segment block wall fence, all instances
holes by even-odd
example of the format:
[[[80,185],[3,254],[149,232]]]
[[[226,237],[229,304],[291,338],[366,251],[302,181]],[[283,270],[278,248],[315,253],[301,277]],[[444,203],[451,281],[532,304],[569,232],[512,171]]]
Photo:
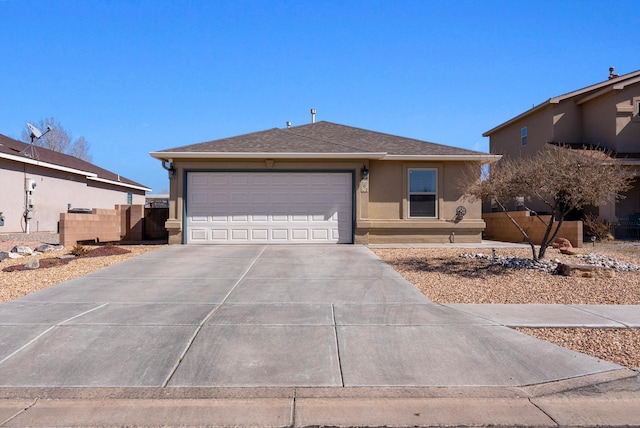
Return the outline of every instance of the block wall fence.
[[[484,233],[484,239],[490,240],[518,243],[524,242],[524,238],[520,232],[503,211],[493,213],[483,213],[483,219],[486,223],[486,227]],[[509,213],[533,240],[534,244],[539,245],[542,241],[546,227],[540,220],[541,218],[546,222],[550,221],[550,216],[541,216],[538,218],[531,216],[528,211],[511,211]],[[557,237],[569,239],[573,247],[579,248],[583,246],[583,221],[564,221]]]
[[[92,209],[91,214],[77,213],[60,213],[60,244],[67,246],[73,246],[82,241],[111,242],[124,240],[139,241],[143,239],[144,205],[116,205],[114,209]]]

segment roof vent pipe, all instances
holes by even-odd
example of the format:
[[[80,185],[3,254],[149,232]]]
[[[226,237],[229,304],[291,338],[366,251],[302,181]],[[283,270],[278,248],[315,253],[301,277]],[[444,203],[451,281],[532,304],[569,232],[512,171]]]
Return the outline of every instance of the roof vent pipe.
[[[313,108],[311,110],[311,115],[312,123],[315,123],[315,120],[316,110],[317,109]]]
[[[620,74],[614,73],[614,67],[610,67],[609,70],[610,74],[609,75],[609,79],[612,79],[620,76],[618,75]]]
[[[291,128],[291,121],[287,121],[286,124],[287,128]]]

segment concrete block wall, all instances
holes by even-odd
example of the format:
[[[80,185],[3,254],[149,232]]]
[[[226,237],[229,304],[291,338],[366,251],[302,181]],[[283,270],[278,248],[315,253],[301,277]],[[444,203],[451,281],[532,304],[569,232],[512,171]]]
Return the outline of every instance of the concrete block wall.
[[[144,222],[144,205],[116,205],[115,208],[119,212],[121,225],[119,226],[122,233],[121,239],[127,241],[141,241],[144,236],[144,230],[143,226]]]
[[[91,214],[65,213],[60,214],[60,243],[65,246],[73,246],[79,241],[84,241],[93,240],[97,242],[106,242],[119,241],[121,233],[120,220],[120,214],[118,210],[104,209],[93,209]]]
[[[483,213],[483,218],[486,224],[484,235],[485,239],[498,241],[519,243],[524,241],[522,234],[511,221],[504,212],[498,212],[494,213]],[[535,245],[539,245],[542,241],[546,227],[540,220],[540,219],[530,215],[528,211],[512,211],[510,214],[531,238]],[[565,238],[569,240],[573,246],[577,248],[582,247],[583,243],[583,225],[582,221],[564,221],[557,237]],[[540,216],[545,222],[549,222],[550,216]]]

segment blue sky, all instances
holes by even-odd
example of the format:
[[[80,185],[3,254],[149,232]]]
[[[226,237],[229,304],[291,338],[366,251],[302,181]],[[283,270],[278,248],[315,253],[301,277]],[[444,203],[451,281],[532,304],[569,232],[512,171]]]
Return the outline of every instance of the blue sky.
[[[640,69],[637,14],[631,8],[605,1],[407,1],[237,0],[232,1],[92,0],[0,0],[0,133],[18,139],[25,124],[52,116],[76,137],[83,136],[90,142],[93,163],[151,187],[156,194],[168,188],[167,174],[149,152],[267,129],[310,123],[310,107],[317,110],[316,119],[465,148],[488,151],[488,141],[481,133],[549,98],[605,80],[612,65],[620,75]]]

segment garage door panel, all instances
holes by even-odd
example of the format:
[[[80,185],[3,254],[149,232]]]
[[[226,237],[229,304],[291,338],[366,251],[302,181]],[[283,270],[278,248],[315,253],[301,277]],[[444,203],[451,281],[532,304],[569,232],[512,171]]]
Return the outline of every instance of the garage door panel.
[[[227,229],[214,229],[210,231],[211,235],[211,239],[215,241],[220,241],[225,242],[229,240],[229,236],[228,231]]]
[[[190,172],[188,176],[186,229],[187,242],[217,242],[237,243],[258,242],[352,242],[352,173],[312,173]]]

